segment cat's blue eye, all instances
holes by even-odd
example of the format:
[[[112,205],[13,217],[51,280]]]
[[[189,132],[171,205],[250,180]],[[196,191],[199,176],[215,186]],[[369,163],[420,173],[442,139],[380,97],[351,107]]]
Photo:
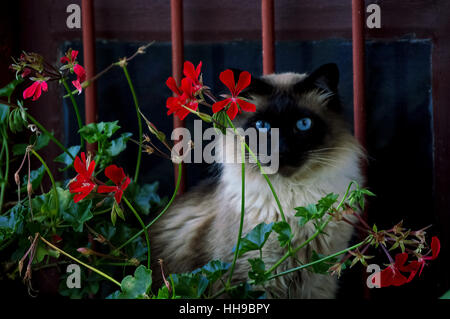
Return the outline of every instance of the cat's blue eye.
[[[297,121],[296,126],[298,130],[302,131],[306,131],[310,129],[312,125],[312,121],[311,119],[306,117],[307,118],[303,118]]]
[[[266,122],[267,121],[258,120],[255,124],[256,128],[260,131],[264,132],[268,132],[270,129],[271,128],[270,123]]]

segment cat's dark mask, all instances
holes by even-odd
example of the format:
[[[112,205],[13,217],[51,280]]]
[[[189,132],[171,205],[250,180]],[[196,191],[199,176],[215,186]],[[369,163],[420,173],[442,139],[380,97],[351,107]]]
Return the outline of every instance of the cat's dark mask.
[[[242,94],[254,101],[256,105],[256,112],[243,114],[238,119],[239,125],[245,129],[252,127],[265,130],[269,128],[279,128],[280,135],[279,144],[279,154],[280,172],[284,175],[289,175],[308,160],[315,151],[331,146],[333,133],[336,125],[340,125],[336,119],[341,108],[338,93],[339,71],[336,64],[325,64],[307,76],[303,76],[296,74],[287,74],[271,75],[260,78],[252,77],[251,85]],[[236,81],[241,71],[234,70]]]

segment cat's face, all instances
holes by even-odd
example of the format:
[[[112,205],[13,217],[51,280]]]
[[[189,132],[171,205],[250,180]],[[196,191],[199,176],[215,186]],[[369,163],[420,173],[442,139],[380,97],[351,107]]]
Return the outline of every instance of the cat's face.
[[[321,67],[309,75],[289,73],[268,75],[258,79],[252,77],[252,83],[246,94],[256,105],[256,113],[243,113],[236,120],[238,126],[247,129],[251,127],[268,132],[268,145],[270,145],[270,128],[279,128],[279,147],[278,154],[271,154],[279,157],[279,173],[285,176],[290,176],[303,167],[310,169],[333,165],[333,156],[344,147],[349,136],[349,132],[340,115],[340,104],[337,90],[339,75],[338,67],[334,64],[328,64]]]

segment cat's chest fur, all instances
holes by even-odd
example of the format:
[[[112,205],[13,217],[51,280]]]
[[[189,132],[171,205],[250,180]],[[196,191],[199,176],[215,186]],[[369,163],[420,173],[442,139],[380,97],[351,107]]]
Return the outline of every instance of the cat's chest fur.
[[[331,193],[338,194],[341,199],[351,181],[363,182],[359,167],[360,157],[354,153],[348,153],[340,159],[339,166],[328,169],[323,169],[320,173],[304,179],[287,178],[277,175],[269,176],[271,182],[293,232],[292,247],[297,247],[317,231],[311,222],[302,227],[298,226],[298,219],[295,215],[297,207],[317,203],[319,199]],[[237,182],[241,179],[241,170],[234,164],[225,167],[216,194],[220,200],[221,206],[216,218],[215,226],[216,230],[213,234],[216,238],[215,242],[222,242],[221,246],[215,248],[215,258],[231,261],[232,257],[232,252],[231,248],[235,246],[236,242],[241,211],[241,199],[242,189]],[[243,236],[259,224],[281,221],[281,216],[273,194],[263,176],[258,172],[252,171],[246,174],[245,193],[245,214],[243,230]],[[335,279],[328,276],[311,274],[307,272],[302,272],[302,279],[297,275],[289,276],[272,281],[269,285],[274,295],[286,297],[333,297],[336,285]],[[325,235],[320,235],[305,248],[299,251],[296,256],[302,263],[310,261],[312,250],[322,254],[330,254],[346,248],[353,232],[353,227],[343,222],[332,222],[328,224]],[[286,252],[286,248],[280,247],[276,234],[272,234],[265,245],[263,251],[263,258],[267,269],[278,261]],[[259,252],[247,252],[238,262],[236,272],[236,279],[245,278],[250,269],[249,258],[259,258]],[[289,259],[277,269],[282,271],[299,265],[294,259]],[[320,282],[323,289],[313,289],[313,281]],[[292,284],[293,280],[299,282]]]

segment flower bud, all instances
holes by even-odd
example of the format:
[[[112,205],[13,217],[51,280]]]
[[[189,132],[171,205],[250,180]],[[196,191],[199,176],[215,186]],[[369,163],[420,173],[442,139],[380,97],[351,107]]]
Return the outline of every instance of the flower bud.
[[[83,247],[79,248],[78,247],[77,251],[86,256],[92,255],[93,253],[93,251],[91,249]]]
[[[31,183],[29,181],[27,184],[27,192],[29,196],[31,196],[33,192],[33,188]]]

